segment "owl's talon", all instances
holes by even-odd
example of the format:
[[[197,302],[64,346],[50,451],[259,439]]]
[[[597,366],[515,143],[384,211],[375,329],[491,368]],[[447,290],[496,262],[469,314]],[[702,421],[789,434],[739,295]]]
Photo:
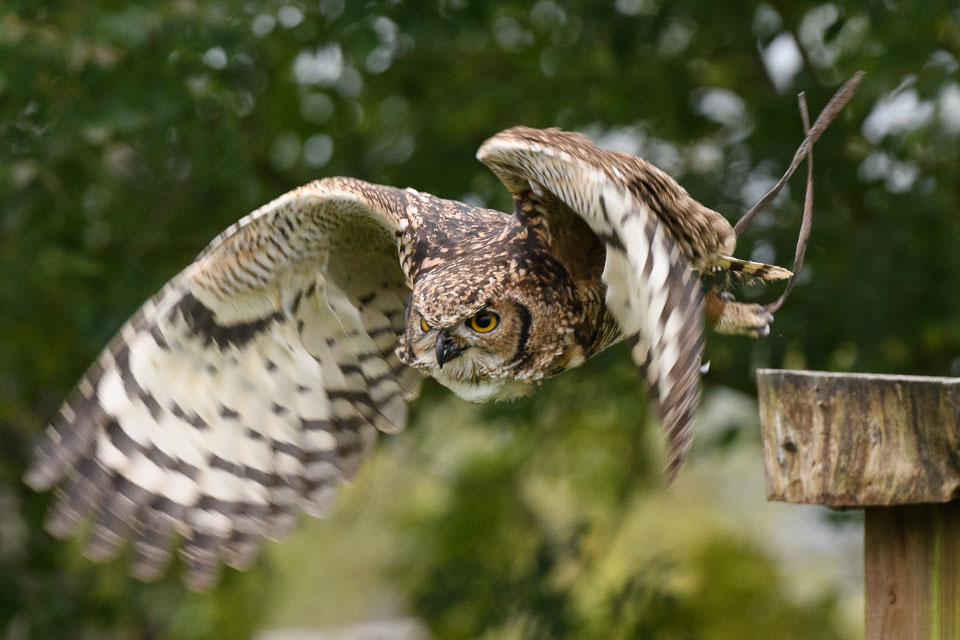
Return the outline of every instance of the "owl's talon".
[[[762,305],[730,301],[721,293],[717,295],[725,302],[722,310],[714,325],[714,329],[719,333],[731,335],[743,335],[756,338],[764,337],[770,334],[770,324],[773,320],[773,315]]]

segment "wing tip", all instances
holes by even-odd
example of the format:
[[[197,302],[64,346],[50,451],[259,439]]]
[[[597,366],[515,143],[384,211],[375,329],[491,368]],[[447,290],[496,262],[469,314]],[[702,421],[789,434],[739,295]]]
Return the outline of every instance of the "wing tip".
[[[62,481],[88,449],[93,431],[90,427],[95,424],[95,420],[83,421],[66,421],[61,417],[48,425],[44,433],[39,437],[34,446],[32,459],[22,478],[25,484],[37,492],[49,490]]]
[[[44,523],[44,530],[58,540],[64,540],[72,536],[79,528],[86,516],[78,511],[67,506],[62,501],[50,511],[47,516]]]
[[[683,461],[669,461],[664,470],[665,483],[668,487],[673,485],[677,478]]]
[[[374,423],[378,430],[384,433],[391,434],[399,433],[404,430],[406,424],[408,411],[407,402],[398,386],[395,393],[387,399],[381,402],[374,417]]]
[[[35,459],[24,473],[22,477],[23,482],[33,490],[37,492],[46,491],[53,487],[61,477],[62,473],[46,460]]]
[[[671,451],[670,456],[664,469],[665,482],[668,487],[674,484],[679,475],[680,471],[683,466],[689,446],[689,439],[685,447],[682,451]]]

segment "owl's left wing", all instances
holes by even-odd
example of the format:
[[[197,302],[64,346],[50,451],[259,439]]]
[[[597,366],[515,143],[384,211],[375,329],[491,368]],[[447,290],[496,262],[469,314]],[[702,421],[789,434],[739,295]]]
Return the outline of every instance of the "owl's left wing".
[[[287,534],[301,509],[320,516],[329,508],[337,485],[350,477],[378,431],[395,431],[405,426],[406,400],[418,394],[420,375],[399,362],[392,349],[404,325],[404,297],[408,292],[398,253],[397,237],[404,226],[407,192],[347,178],[328,178],[289,192],[234,224],[133,316],[86,374],[44,435],[25,481],[36,489],[46,489],[67,478],[47,526],[58,537],[74,533],[91,514],[94,519],[86,552],[95,559],[109,557],[132,535],[134,541],[132,572],[145,580],[156,576],[165,568],[176,538],[181,538],[187,585],[201,590],[214,582],[222,561],[240,569],[249,564],[264,538],[277,539]]]
[[[602,278],[606,286],[605,305],[615,319],[646,382],[664,428],[669,446],[667,473],[673,479],[689,447],[694,413],[698,402],[703,328],[703,297],[697,275],[691,267],[703,266],[732,249],[733,231],[722,217],[697,203],[666,174],[638,158],[599,149],[582,135],[553,129],[544,131],[518,126],[488,139],[477,153],[520,201],[559,202],[563,211],[547,216],[549,224],[561,223],[570,210],[581,218],[605,246],[606,254]]]

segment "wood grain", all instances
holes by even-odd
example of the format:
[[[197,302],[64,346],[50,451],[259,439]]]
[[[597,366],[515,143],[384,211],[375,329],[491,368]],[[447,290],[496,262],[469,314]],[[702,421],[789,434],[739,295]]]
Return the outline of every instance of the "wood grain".
[[[839,506],[866,506],[865,535],[866,640],[960,640],[960,502],[950,502],[960,496],[960,380],[867,374],[843,374],[803,371],[759,370],[758,381],[764,461],[768,499]]]
[[[960,497],[960,383],[958,379],[800,371],[758,370],[758,382],[764,461],[768,499],[838,506],[896,505],[949,501]]]
[[[960,636],[960,503],[949,503],[866,508],[865,532],[866,640],[957,640]]]

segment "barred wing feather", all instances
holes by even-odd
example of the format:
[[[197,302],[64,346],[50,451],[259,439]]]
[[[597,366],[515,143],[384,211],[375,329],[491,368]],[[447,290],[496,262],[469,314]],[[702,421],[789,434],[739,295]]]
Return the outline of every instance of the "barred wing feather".
[[[555,130],[539,130],[517,127],[496,135],[481,146],[478,155],[515,194],[548,192],[580,216],[607,247],[602,278],[607,287],[605,304],[616,320],[656,406],[667,437],[669,450],[667,473],[673,479],[689,446],[694,413],[699,399],[699,372],[702,350],[703,298],[699,282],[686,253],[696,253],[692,241],[678,239],[675,230],[690,222],[704,227],[703,233],[723,233],[722,225],[709,216],[680,221],[668,217],[674,212],[663,201],[697,204],[667,175],[636,158],[600,150],[581,135]],[[649,184],[660,184],[660,190],[677,188],[659,198]]]
[[[403,327],[405,279],[399,264],[395,234],[404,212],[404,191],[348,179],[326,179],[292,191],[249,215],[215,239],[199,258],[139,309],[88,371],[44,435],[26,481],[39,490],[65,482],[47,525],[56,536],[70,536],[89,516],[94,518],[86,553],[97,560],[113,555],[131,535],[134,539],[133,574],[145,579],[157,577],[167,564],[177,536],[181,538],[187,585],[198,590],[214,583],[223,562],[240,569],[250,564],[264,537],[274,539],[287,535],[301,509],[319,517],[328,510],[337,485],[350,477],[378,432],[404,428],[407,401],[418,393],[420,376],[397,360],[392,347]]]

